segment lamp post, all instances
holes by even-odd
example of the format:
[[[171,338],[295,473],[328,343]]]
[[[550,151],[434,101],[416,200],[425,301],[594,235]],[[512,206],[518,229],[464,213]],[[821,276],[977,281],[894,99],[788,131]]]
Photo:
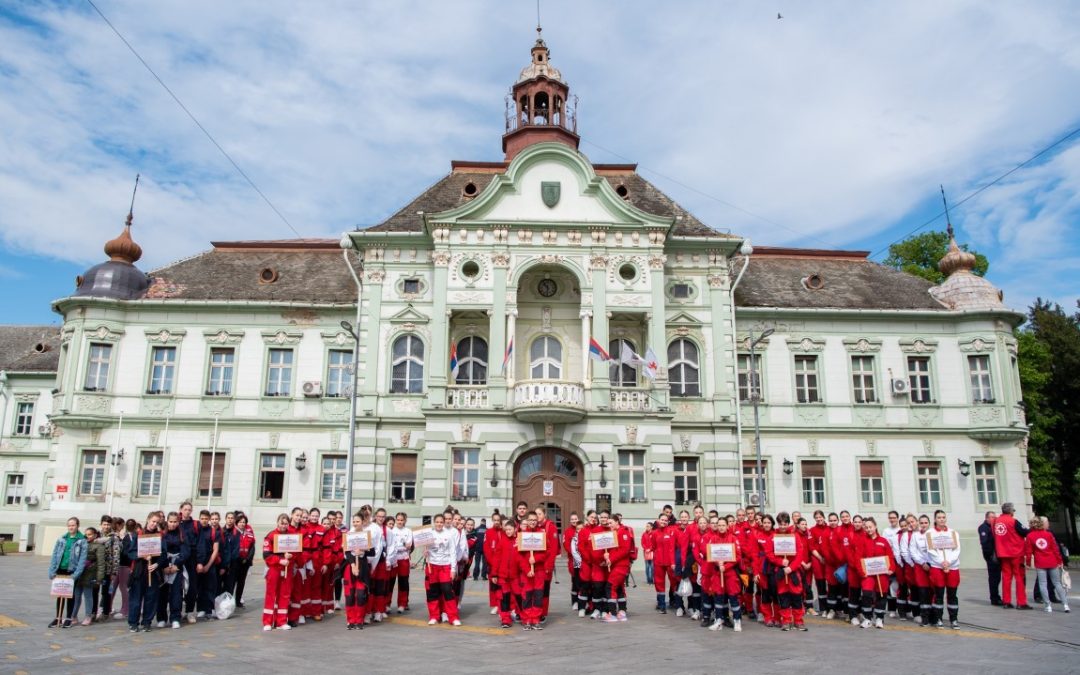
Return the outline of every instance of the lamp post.
[[[346,519],[351,519],[352,515],[354,459],[355,447],[355,427],[357,408],[358,365],[359,343],[359,336],[352,324],[343,320],[340,325],[354,340],[354,347],[352,359],[352,381],[350,397],[350,406],[347,463],[346,473],[347,477],[345,507]]]
[[[748,337],[750,356],[750,380],[749,385],[754,414],[755,442],[756,450],[756,479],[759,509],[764,507],[765,502],[760,431],[759,405],[760,401],[760,389],[756,365],[755,347],[762,341],[774,333],[774,329],[770,328],[765,330],[755,339],[751,330]]]

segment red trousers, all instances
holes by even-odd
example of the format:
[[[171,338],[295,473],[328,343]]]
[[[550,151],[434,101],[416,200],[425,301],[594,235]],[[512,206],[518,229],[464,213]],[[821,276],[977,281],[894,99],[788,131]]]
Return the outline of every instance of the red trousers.
[[[322,617],[323,611],[323,603],[322,599],[323,589],[323,577],[328,575],[321,574],[321,564],[316,564],[314,568],[314,572],[309,574],[303,583],[302,608],[302,614],[309,618]]]
[[[947,572],[939,568],[932,567],[930,571],[930,586],[937,588],[958,588],[960,581],[960,572],[958,568],[951,569]],[[1024,584],[1021,582],[1020,587],[1023,592]]]
[[[439,620],[441,613],[446,613],[448,618],[452,622],[459,619],[457,602],[453,589],[453,585],[455,566],[447,565],[435,565],[427,564],[426,569],[425,584],[427,595],[427,603],[430,619]]]
[[[534,577],[522,576],[520,580],[521,596],[521,608],[520,617],[523,625],[538,625],[543,606],[543,593],[545,577],[543,570],[537,570]]]
[[[400,608],[408,608],[409,604],[409,585],[410,563],[409,559],[398,561],[390,573],[396,575],[398,591],[397,596],[397,606]]]
[[[292,571],[283,566],[277,565],[267,570],[263,616],[263,626],[268,625],[278,627],[284,626],[288,620],[291,590]]]
[[[288,621],[292,623],[297,623],[302,613],[304,606],[303,602],[304,596],[303,590],[304,582],[301,578],[298,570],[294,571],[290,566],[290,598],[288,616]]]
[[[381,560],[372,570],[371,575],[371,584],[369,590],[367,610],[368,614],[379,613],[386,613],[389,604],[389,600],[387,595],[388,581],[390,578],[390,574],[387,568],[385,560]]]
[[[783,624],[792,624],[799,625],[803,624],[805,610],[804,608],[802,578],[799,584],[794,583],[795,576],[781,577],[777,583],[777,591],[780,615],[780,619]]]
[[[358,578],[353,578],[351,564],[345,567],[343,582],[343,593],[347,623],[352,624],[364,624],[367,599],[367,586]]]
[[[676,588],[678,582],[678,578],[675,574],[674,567],[667,565],[660,565],[654,562],[654,585],[656,593],[661,594],[666,592],[665,580],[670,581],[670,585],[672,589]]]
[[[514,596],[516,593],[513,582],[505,578],[500,578],[498,584],[496,584],[496,592],[497,598],[494,606],[498,607],[498,611],[501,623],[504,625],[512,625],[512,617],[511,613],[514,605]]]
[[[1022,558],[1018,557],[999,558],[1002,575],[1002,602],[1009,605],[1012,601],[1012,585],[1015,578],[1016,594],[1016,606],[1028,605],[1025,585],[1026,581]]]

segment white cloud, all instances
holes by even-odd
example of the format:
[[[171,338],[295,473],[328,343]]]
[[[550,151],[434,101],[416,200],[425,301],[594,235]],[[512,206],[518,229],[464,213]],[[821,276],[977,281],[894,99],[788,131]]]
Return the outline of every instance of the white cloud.
[[[712,225],[746,234],[759,243],[879,247],[917,224],[943,182],[955,199],[1027,157],[1077,120],[1080,103],[1080,7],[1074,3],[804,3],[783,10],[784,20],[757,3],[544,3],[546,37],[557,65],[580,97],[583,139],[789,227],[778,228],[654,176],[657,183]],[[528,58],[533,8],[529,3],[341,3],[318,6],[246,1],[100,5],[112,21],[304,236],[331,236],[358,223],[379,222],[447,170],[449,159],[498,159],[504,93]],[[0,241],[9,250],[39,253],[84,264],[98,261],[102,243],[120,230],[135,171],[145,175],[136,208],[137,239],[146,250],[146,269],[205,248],[211,239],[293,237],[96,15],[78,4],[18,6],[40,29],[0,12],[0,140]],[[1078,259],[1077,159],[1070,151],[981,195],[953,217],[974,246],[992,257],[992,277],[1015,303],[1025,303],[1042,289],[1067,304],[1080,284],[1077,272],[1040,263],[1047,250],[1058,251],[1058,261]],[[622,161],[587,143],[582,149],[596,161]]]

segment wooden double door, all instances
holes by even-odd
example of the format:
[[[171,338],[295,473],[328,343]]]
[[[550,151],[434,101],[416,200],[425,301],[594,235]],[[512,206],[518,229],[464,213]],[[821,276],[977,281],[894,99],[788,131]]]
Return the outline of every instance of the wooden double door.
[[[584,503],[584,472],[581,462],[571,453],[557,448],[538,448],[523,454],[514,464],[514,491],[513,502],[525,501],[531,509],[540,504],[546,506],[548,518],[556,523],[561,532],[571,512],[583,513]]]

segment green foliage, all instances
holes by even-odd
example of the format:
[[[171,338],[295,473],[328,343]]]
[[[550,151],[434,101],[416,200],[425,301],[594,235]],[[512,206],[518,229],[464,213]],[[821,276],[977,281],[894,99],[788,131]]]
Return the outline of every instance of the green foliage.
[[[1060,415],[1048,404],[1047,389],[1050,383],[1053,358],[1048,347],[1032,332],[1023,330],[1016,333],[1018,341],[1018,370],[1029,433],[1028,460],[1032,490],[1036,511],[1041,514],[1055,512],[1060,506],[1061,483],[1057,466],[1053,461],[1050,451],[1053,427],[1060,421]]]
[[[947,232],[925,232],[908,238],[889,247],[889,256],[885,259],[884,264],[907,273],[924,278],[935,284],[941,283],[945,278],[938,268],[938,263],[948,250],[949,238]],[[976,261],[973,273],[979,276],[985,276],[989,266],[988,258],[975,251]],[[961,245],[962,250],[969,251],[967,245]]]

